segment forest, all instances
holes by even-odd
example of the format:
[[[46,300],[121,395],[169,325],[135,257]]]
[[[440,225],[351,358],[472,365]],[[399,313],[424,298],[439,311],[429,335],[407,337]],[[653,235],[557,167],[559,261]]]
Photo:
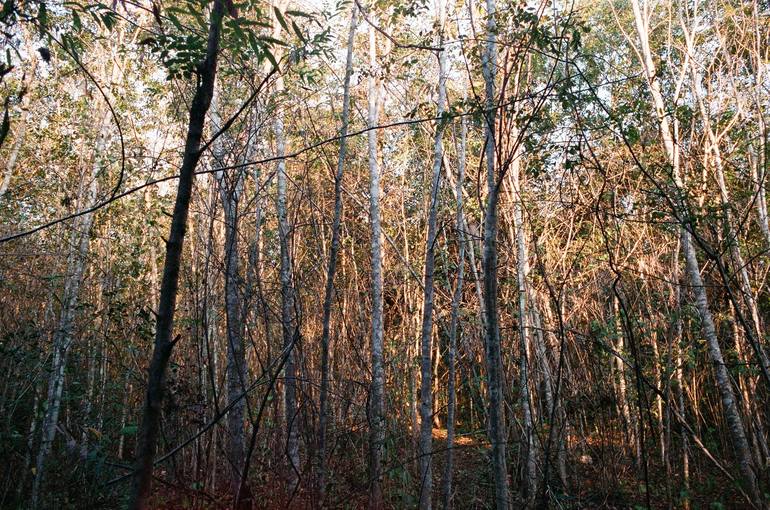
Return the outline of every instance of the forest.
[[[0,0],[0,420],[0,508],[6,509],[544,509],[770,509],[770,222],[766,181],[770,166],[770,1],[756,0],[115,0]]]

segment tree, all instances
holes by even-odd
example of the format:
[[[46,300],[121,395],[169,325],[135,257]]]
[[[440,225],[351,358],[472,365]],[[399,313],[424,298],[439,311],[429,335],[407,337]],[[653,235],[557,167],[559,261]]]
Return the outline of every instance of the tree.
[[[148,379],[137,448],[136,463],[130,507],[136,510],[147,509],[152,480],[153,463],[160,425],[160,416],[165,388],[167,367],[175,344],[179,337],[172,338],[177,297],[180,263],[193,184],[194,172],[201,155],[200,149],[206,115],[213,97],[224,7],[222,0],[214,0],[210,16],[209,27],[205,56],[197,69],[198,77],[192,102],[190,106],[188,127],[169,237],[166,243],[166,252],[158,308],[155,339],[151,361],[148,370]]]
[[[383,287],[382,264],[382,237],[380,211],[380,171],[378,161],[377,132],[375,128],[378,124],[378,102],[381,96],[381,88],[377,75],[377,40],[374,25],[370,22],[368,32],[369,38],[368,105],[367,124],[370,129],[368,133],[369,199],[369,217],[371,233],[371,375],[369,419],[371,428],[369,441],[370,457],[370,488],[369,507],[374,510],[383,508],[382,479],[383,470],[382,461],[385,437],[383,346]]]
[[[485,84],[484,120],[485,138],[486,188],[487,194],[484,212],[482,265],[483,277],[483,292],[485,333],[484,337],[489,405],[489,435],[492,446],[492,456],[495,485],[495,501],[497,510],[504,510],[510,507],[506,454],[506,439],[504,415],[504,403],[502,383],[502,367],[498,307],[498,283],[497,278],[498,256],[497,250],[498,220],[498,206],[500,179],[496,159],[498,147],[496,133],[496,113],[498,104],[495,82],[497,62],[497,41],[496,6],[495,0],[487,0],[486,45],[482,60],[482,66]]]
[[[154,508],[159,507],[454,507],[458,508],[641,507],[691,508],[706,500],[722,506],[766,507],[770,389],[764,332],[768,318],[766,186],[767,20],[762,3],[711,2],[524,4],[501,0],[477,5],[413,2],[326,5],[197,3],[169,0],[162,6],[7,1],[0,10],[0,38],[9,50],[0,61],[0,181],[12,175],[0,202],[0,478],[0,507]]]
[[[681,244],[685,259],[686,271],[690,280],[704,335],[708,343],[709,353],[715,368],[717,383],[740,469],[750,495],[755,502],[759,503],[761,498],[757,485],[756,475],[752,466],[750,450],[732,386],[719,343],[706,289],[702,279],[694,241],[693,225],[688,217],[689,213],[687,205],[680,197],[676,197],[673,202],[675,208],[673,212],[681,225]],[[674,134],[667,118],[666,110],[648,40],[649,34],[648,11],[643,12],[638,0],[632,0],[636,30],[640,41],[640,53],[641,63],[647,80],[659,125],[660,132],[667,157],[672,170],[672,177],[677,190],[684,190],[684,183],[680,174],[679,165],[680,161]]]
[[[420,432],[420,509],[430,510],[432,502],[432,444],[433,410],[432,347],[433,325],[435,254],[437,240],[437,212],[440,188],[441,170],[444,153],[442,137],[445,129],[444,113],[446,109],[447,51],[444,46],[446,19],[446,5],[442,2],[438,9],[438,59],[439,63],[438,82],[438,96],[436,114],[437,119],[434,138],[434,149],[425,254],[425,264],[423,290],[423,311],[420,343],[421,347]]]
[[[342,196],[342,181],[344,172],[347,147],[347,137],[349,125],[350,105],[350,83],[353,70],[353,46],[357,24],[357,6],[352,6],[351,11],[351,19],[347,45],[345,71],[343,83],[343,100],[341,116],[340,137],[336,172],[334,178],[334,213],[332,225],[332,236],[327,269],[323,309],[321,348],[321,378],[319,400],[318,463],[319,488],[322,500],[325,492],[326,476],[326,450],[329,404],[328,399],[329,377],[330,327],[332,308],[334,296],[334,280],[337,268],[337,262],[340,246],[340,231],[343,205]]]

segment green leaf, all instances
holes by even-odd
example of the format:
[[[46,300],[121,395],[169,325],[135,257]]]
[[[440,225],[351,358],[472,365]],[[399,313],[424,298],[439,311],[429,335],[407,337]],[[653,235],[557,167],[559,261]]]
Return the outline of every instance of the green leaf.
[[[294,31],[298,37],[303,43],[307,41],[306,40],[300,29],[297,24],[293,21],[292,22],[292,27]]]
[[[47,31],[48,17],[48,12],[45,3],[41,3],[39,8],[38,15],[38,20],[40,32],[41,35],[44,35],[45,31]]]
[[[102,20],[104,25],[107,29],[111,31],[115,24],[115,19],[116,15],[112,12],[111,11],[107,11],[102,14]]]
[[[265,48],[264,51],[265,57],[271,62],[275,69],[279,67],[277,62],[271,51],[267,48]]]
[[[235,36],[238,40],[242,40],[246,37],[244,32],[237,22],[231,24],[227,23],[233,31],[235,35]]]
[[[185,32],[184,28],[182,24],[178,18],[172,11],[173,10],[169,8],[167,17],[169,18],[172,23],[179,31],[184,33]]]
[[[282,46],[288,46],[288,44],[283,41],[280,40],[269,36],[258,35],[255,37],[259,40],[266,42],[270,44],[274,44]]]
[[[76,11],[72,11],[73,24],[74,28],[78,31],[82,29],[82,21],[79,15]]]
[[[301,11],[295,10],[288,10],[284,13],[291,16],[298,17],[303,17],[311,19],[314,17],[312,15]]]
[[[4,21],[14,10],[14,0],[4,0],[2,11],[0,11],[0,21]]]
[[[276,18],[286,32],[289,32],[289,28],[284,17],[278,8],[274,6],[274,11]]]

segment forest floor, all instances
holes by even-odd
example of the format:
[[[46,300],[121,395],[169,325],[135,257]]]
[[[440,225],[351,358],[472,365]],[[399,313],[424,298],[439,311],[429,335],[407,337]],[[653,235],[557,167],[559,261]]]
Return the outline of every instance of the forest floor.
[[[491,471],[489,452],[490,446],[485,435],[471,434],[460,434],[455,436],[453,451],[453,501],[456,508],[485,508],[489,506],[494,489]],[[445,469],[447,442],[447,429],[433,428],[434,450],[443,451],[436,458],[433,469],[434,477],[434,490],[440,494]]]
[[[569,461],[570,495],[551,494],[550,508],[569,509],[583,509],[632,510],[648,508],[645,487],[637,468],[628,460],[628,454],[615,442],[603,437],[587,442],[573,452]],[[494,507],[494,488],[490,457],[490,445],[484,433],[476,432],[456,435],[453,448],[453,506],[458,510],[486,509]],[[386,509],[416,508],[415,486],[417,463],[414,452],[404,451],[392,458],[385,482]],[[692,479],[690,506],[692,510],[719,510],[748,508],[734,487],[715,474],[709,473]],[[366,474],[356,469],[345,469],[343,460],[335,469],[337,475],[328,494],[326,508],[352,509],[367,508],[368,494]],[[255,487],[253,508],[262,510],[285,509],[309,510],[319,508],[317,496],[303,490],[291,497],[280,493],[285,483],[276,473],[263,479],[259,487]],[[658,466],[649,468],[647,475],[651,489],[649,509],[682,508],[684,493],[677,488],[681,486],[679,474],[669,474]],[[208,502],[160,485],[156,492],[158,510],[207,509],[232,508],[227,497],[221,499],[208,497]],[[434,506],[442,509],[441,497],[447,450],[447,430],[442,428],[433,428],[434,450],[433,474]],[[366,434],[352,433],[349,444],[358,446],[357,462],[361,462],[362,446],[366,444]],[[522,504],[513,488],[513,508],[521,508]],[[519,466],[509,466],[509,471],[515,471]],[[337,453],[353,454],[351,451]]]

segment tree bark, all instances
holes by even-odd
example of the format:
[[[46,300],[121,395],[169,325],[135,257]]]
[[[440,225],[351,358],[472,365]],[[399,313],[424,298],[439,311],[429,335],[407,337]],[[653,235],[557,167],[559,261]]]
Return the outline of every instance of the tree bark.
[[[434,288],[435,250],[437,231],[437,212],[443,155],[443,135],[446,121],[442,118],[446,108],[447,50],[440,51],[438,53],[439,68],[438,79],[438,97],[436,115],[439,119],[436,123],[434,138],[434,155],[426,241],[424,282],[423,289],[423,308],[420,345],[421,388],[420,393],[420,430],[419,445],[420,467],[420,496],[419,505],[422,510],[429,510],[432,506],[432,441],[433,401],[431,364]],[[443,47],[444,37],[445,5],[440,1],[439,10],[439,48]]]
[[[326,476],[326,442],[328,415],[329,362],[330,350],[330,328],[332,305],[334,294],[334,281],[340,244],[340,231],[342,212],[342,182],[345,164],[350,108],[350,83],[353,70],[353,47],[357,23],[357,6],[353,5],[351,9],[351,19],[347,44],[345,73],[343,85],[343,100],[340,133],[340,141],[335,179],[335,203],[332,227],[332,237],[327,270],[323,311],[321,347],[321,379],[319,401],[318,462],[318,486],[322,503],[325,492]]]
[[[516,262],[516,275],[518,290],[518,329],[520,344],[520,403],[522,410],[522,448],[524,459],[524,469],[522,489],[522,495],[526,506],[532,506],[537,489],[536,458],[534,428],[534,422],[532,413],[529,380],[529,365],[528,356],[529,334],[530,330],[527,297],[528,256],[524,226],[520,159],[516,153],[511,164],[511,174],[513,201],[513,217],[517,255]]]
[[[641,457],[641,448],[640,439],[637,433],[637,423],[634,416],[631,411],[629,403],[627,384],[626,364],[624,360],[626,343],[622,323],[619,304],[617,297],[611,294],[613,319],[614,325],[614,332],[615,339],[613,347],[618,356],[612,356],[616,374],[614,382],[617,384],[617,398],[626,433],[626,438],[628,442],[633,448],[633,458],[637,463]]]
[[[704,167],[708,168],[710,162],[713,166],[719,190],[720,201],[723,211],[723,223],[729,251],[735,271],[738,275],[741,294],[751,317],[750,325],[744,320],[740,320],[746,332],[749,342],[755,353],[766,381],[770,381],[770,361],[759,339],[763,338],[763,330],[759,315],[759,311],[746,264],[741,253],[741,242],[732,220],[732,205],[726,182],[722,155],[719,145],[719,137],[712,124],[710,116],[704,99],[700,93],[702,86],[702,78],[693,57],[689,61],[689,67],[693,89],[692,93],[698,105],[706,135],[704,155]],[[694,37],[682,20],[682,26],[688,54],[695,55]],[[738,300],[731,298],[736,314],[743,319]],[[758,197],[761,203],[765,195],[760,182]],[[727,286],[730,282],[725,279],[724,282]]]
[[[447,447],[442,490],[443,508],[449,510],[452,506],[452,490],[456,403],[456,373],[457,341],[459,326],[459,314],[463,291],[465,260],[465,248],[466,240],[464,230],[463,205],[463,185],[465,178],[467,130],[466,117],[461,117],[460,140],[458,148],[458,174],[455,188],[456,206],[456,216],[455,227],[457,232],[458,262],[456,283],[452,297],[448,352],[447,357],[448,372],[447,397]]]
[[[747,491],[755,503],[763,506],[758,488],[756,475],[753,469],[750,450],[730,379],[723,357],[708,299],[706,289],[700,274],[700,267],[692,240],[691,223],[689,225],[687,205],[677,196],[674,214],[681,220],[681,242],[686,264],[686,269],[701,322],[701,327],[707,342],[710,357],[715,366],[715,375],[735,453]],[[649,33],[648,20],[643,14],[638,0],[632,0],[636,30],[640,40],[641,62],[650,90],[652,101],[657,117],[665,151],[673,172],[674,183],[679,190],[685,189],[679,171],[679,156],[673,133],[670,126],[655,66],[649,44]]]
[[[61,405],[67,359],[73,340],[74,323],[88,254],[92,227],[95,213],[91,212],[76,218],[67,264],[67,270],[61,302],[61,309],[58,326],[53,336],[51,372],[48,379],[47,407],[40,430],[41,436],[36,462],[30,505],[33,509],[37,508],[46,468],[46,460],[51,451],[56,432]],[[81,203],[83,208],[91,207],[97,199],[99,174],[102,168],[103,159],[108,139],[108,129],[109,113],[101,115],[94,153],[94,160],[91,170],[83,184],[87,186],[83,191]]]
[[[297,488],[300,473],[299,440],[296,421],[297,411],[296,347],[294,338],[298,333],[295,317],[294,291],[292,281],[292,263],[289,244],[290,238],[290,229],[287,212],[287,179],[285,155],[286,145],[282,113],[278,112],[275,117],[274,130],[276,145],[276,157],[280,158],[277,164],[277,211],[279,228],[280,260],[279,276],[281,289],[281,320],[283,336],[283,348],[287,349],[284,370],[284,401],[287,469],[289,492],[293,493]],[[282,79],[279,79],[279,90],[283,88]]]
[[[371,230],[371,304],[372,308],[371,319],[371,362],[372,378],[370,392],[370,405],[369,416],[371,425],[370,438],[370,490],[369,509],[376,510],[383,508],[382,481],[382,459],[385,437],[383,343],[383,286],[382,237],[380,213],[380,172],[377,157],[377,129],[371,129],[368,133],[368,161],[370,177],[370,202],[369,206]],[[369,31],[369,53],[368,106],[367,125],[371,128],[377,126],[380,89],[379,79],[376,75],[377,69],[377,46],[375,29],[370,24]]]
[[[497,510],[507,510],[510,505],[506,459],[506,434],[504,418],[504,403],[502,383],[502,366],[498,310],[497,245],[499,183],[496,164],[496,102],[495,81],[497,61],[496,35],[497,33],[495,0],[486,0],[487,12],[486,36],[487,40],[486,48],[482,55],[482,67],[485,84],[485,148],[487,197],[484,214],[483,250],[482,257],[484,320],[486,325],[485,340],[486,365],[489,405],[489,436],[492,447],[492,460],[495,485],[495,502]]]
[[[166,369],[177,339],[172,339],[181,257],[194,179],[194,172],[201,155],[199,150],[206,116],[213,96],[224,4],[222,0],[214,0],[211,13],[205,60],[198,67],[198,81],[190,108],[190,114],[183,158],[169,236],[166,246],[166,255],[160,292],[154,346],[151,360],[148,370],[148,381],[138,440],[136,461],[130,505],[131,510],[146,510],[150,497],[154,455],[160,429],[161,410],[165,388]]]
[[[224,258],[225,311],[227,340],[227,396],[229,405],[232,405],[227,418],[228,440],[227,455],[230,471],[231,491],[235,499],[240,486],[241,472],[244,463],[245,443],[244,414],[247,400],[239,397],[245,392],[247,375],[243,336],[243,322],[244,316],[239,285],[238,227],[239,221],[239,199],[242,192],[244,175],[242,169],[237,169],[232,176],[221,171],[215,173],[224,214],[225,239]],[[225,166],[226,151],[223,142],[223,137],[219,137],[212,145],[213,168],[221,168]],[[221,129],[221,119],[216,91],[210,109],[210,118],[213,132]]]

